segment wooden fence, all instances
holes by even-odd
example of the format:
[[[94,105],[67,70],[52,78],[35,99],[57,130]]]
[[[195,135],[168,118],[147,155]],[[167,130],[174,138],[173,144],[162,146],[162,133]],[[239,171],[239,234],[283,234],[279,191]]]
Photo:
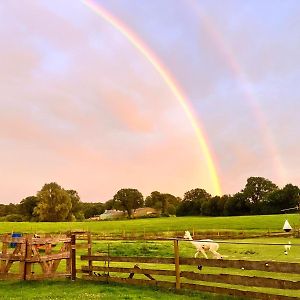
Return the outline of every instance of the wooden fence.
[[[146,285],[180,289],[190,289],[208,292],[231,295],[240,297],[275,300],[299,299],[300,281],[288,279],[293,274],[300,274],[300,263],[293,263],[269,261],[254,261],[240,260],[189,258],[180,257],[179,252],[179,240],[174,238],[174,257],[170,258],[146,257],[135,257],[111,256],[106,254],[98,255],[92,255],[91,242],[91,236],[88,234],[88,255],[81,255],[81,260],[89,262],[87,266],[82,266],[81,270],[83,279],[102,281],[107,283],[112,282],[124,283],[138,285]],[[249,270],[259,271],[260,276],[249,276]],[[158,266],[163,265],[164,269]],[[146,263],[146,267],[141,265]],[[295,292],[298,297],[295,297]]]
[[[35,237],[31,235],[27,235],[22,237],[12,237],[11,235],[5,234],[0,237],[0,242],[2,242],[2,250],[0,256],[0,279],[8,279],[31,280],[62,277],[68,277],[75,280],[76,272],[76,266],[72,265],[72,261],[77,261],[72,257],[75,257],[75,235],[60,237]],[[65,259],[65,271],[58,271],[60,263]]]

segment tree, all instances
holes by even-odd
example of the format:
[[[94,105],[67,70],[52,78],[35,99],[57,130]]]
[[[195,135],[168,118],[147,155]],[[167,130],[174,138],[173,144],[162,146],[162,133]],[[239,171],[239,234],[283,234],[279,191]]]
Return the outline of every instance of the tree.
[[[124,212],[126,211],[128,215],[128,219],[132,217],[132,210],[143,206],[144,202],[143,196],[137,189],[125,188],[127,189],[122,189],[117,192],[114,196],[113,198],[114,202],[114,207],[120,207]]]
[[[226,203],[225,201],[224,210],[224,215],[235,216],[244,215],[249,214],[249,207],[248,202],[246,197],[243,193],[239,192],[241,193],[236,193],[234,196],[230,197],[228,197]]]
[[[19,209],[21,214],[23,215],[24,219],[25,220],[30,221],[34,221],[35,219],[34,214],[34,210],[38,203],[38,198],[35,196],[30,196],[25,198],[20,202]]]
[[[178,206],[176,211],[176,215],[180,216],[187,215],[201,215],[202,213],[202,203],[211,199],[211,195],[209,194],[203,189],[196,188],[189,191],[184,194],[184,197],[182,202]]]
[[[67,218],[70,221],[83,218],[82,217],[82,204],[80,200],[80,198],[76,190],[67,190],[65,191],[69,194],[71,201],[71,203],[72,205]]]
[[[260,213],[265,201],[266,201],[269,194],[278,189],[278,187],[273,183],[269,180],[262,177],[251,177],[247,179],[247,183],[243,191],[242,192],[245,196],[247,200],[249,203],[252,215],[253,214],[258,214]]]
[[[60,186],[57,183],[53,182],[44,185],[42,189],[37,193],[38,203],[34,210],[34,212],[38,217],[40,221],[47,221],[51,222],[66,221],[69,215],[72,208],[72,201],[70,196],[67,191],[66,191]]]
[[[81,205],[85,220],[86,219],[90,219],[88,218],[93,217],[97,215],[100,215],[105,212],[103,211],[105,210],[104,205],[103,203],[82,203]]]
[[[146,197],[145,204],[145,206],[154,208],[160,210],[162,215],[166,216],[173,215],[176,213],[176,209],[179,204],[181,200],[181,199],[170,194],[164,194],[157,191],[153,191],[150,196]]]
[[[299,204],[299,200],[300,190],[298,186],[295,186],[291,184],[287,184],[283,189],[273,191],[273,192],[269,194],[267,200],[266,213],[281,213],[281,210],[284,209],[295,207]]]

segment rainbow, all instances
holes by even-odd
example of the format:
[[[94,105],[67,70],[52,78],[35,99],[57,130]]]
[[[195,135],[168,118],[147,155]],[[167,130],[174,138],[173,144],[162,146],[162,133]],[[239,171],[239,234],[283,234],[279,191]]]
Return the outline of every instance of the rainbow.
[[[208,168],[209,174],[215,194],[221,195],[221,188],[217,171],[213,158],[212,152],[209,148],[207,140],[208,140],[205,136],[202,127],[197,120],[193,111],[189,104],[187,99],[184,94],[179,85],[169,72],[168,70],[152,51],[145,44],[141,39],[124,24],[122,22],[112,15],[101,6],[93,0],[81,0],[82,3],[111,25],[129,41],[155,69],[171,91],[180,104],[186,115],[194,131]]]
[[[254,92],[246,88],[250,82],[241,66],[238,62],[232,50],[218,29],[215,22],[206,14],[202,10],[199,5],[199,3],[193,0],[187,1],[192,8],[193,13],[198,14],[203,28],[214,44],[216,50],[217,49],[232,73],[240,83],[245,99],[258,124],[260,129],[259,133],[264,143],[266,149],[271,157],[274,170],[281,182],[286,182],[286,173],[273,138],[266,122],[266,118],[262,111]]]

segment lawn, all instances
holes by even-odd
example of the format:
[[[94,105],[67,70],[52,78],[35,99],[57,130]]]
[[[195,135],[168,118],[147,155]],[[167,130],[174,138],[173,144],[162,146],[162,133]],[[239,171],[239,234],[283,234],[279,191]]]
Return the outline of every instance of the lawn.
[[[1,299],[6,300],[43,299],[74,299],[84,300],[99,299],[126,299],[130,300],[141,299],[152,299],[171,300],[204,299],[225,300],[233,299],[233,297],[220,296],[216,295],[186,291],[176,295],[173,291],[143,287],[128,286],[115,284],[107,284],[78,280],[75,282],[66,281],[50,281],[28,282],[0,281],[0,285]]]

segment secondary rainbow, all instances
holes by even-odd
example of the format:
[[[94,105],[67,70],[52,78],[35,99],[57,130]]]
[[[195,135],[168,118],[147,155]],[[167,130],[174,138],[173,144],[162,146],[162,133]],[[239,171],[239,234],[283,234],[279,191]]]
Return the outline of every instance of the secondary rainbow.
[[[179,85],[163,64],[157,57],[141,39],[124,24],[106,10],[98,3],[92,0],[82,0],[80,1],[100,17],[111,25],[127,39],[151,64],[153,66],[170,89],[182,107],[195,133],[202,152],[204,156],[209,172],[209,174],[215,194],[221,195],[221,188],[215,164],[213,160],[213,156],[209,147],[201,126],[197,120],[184,94]]]

